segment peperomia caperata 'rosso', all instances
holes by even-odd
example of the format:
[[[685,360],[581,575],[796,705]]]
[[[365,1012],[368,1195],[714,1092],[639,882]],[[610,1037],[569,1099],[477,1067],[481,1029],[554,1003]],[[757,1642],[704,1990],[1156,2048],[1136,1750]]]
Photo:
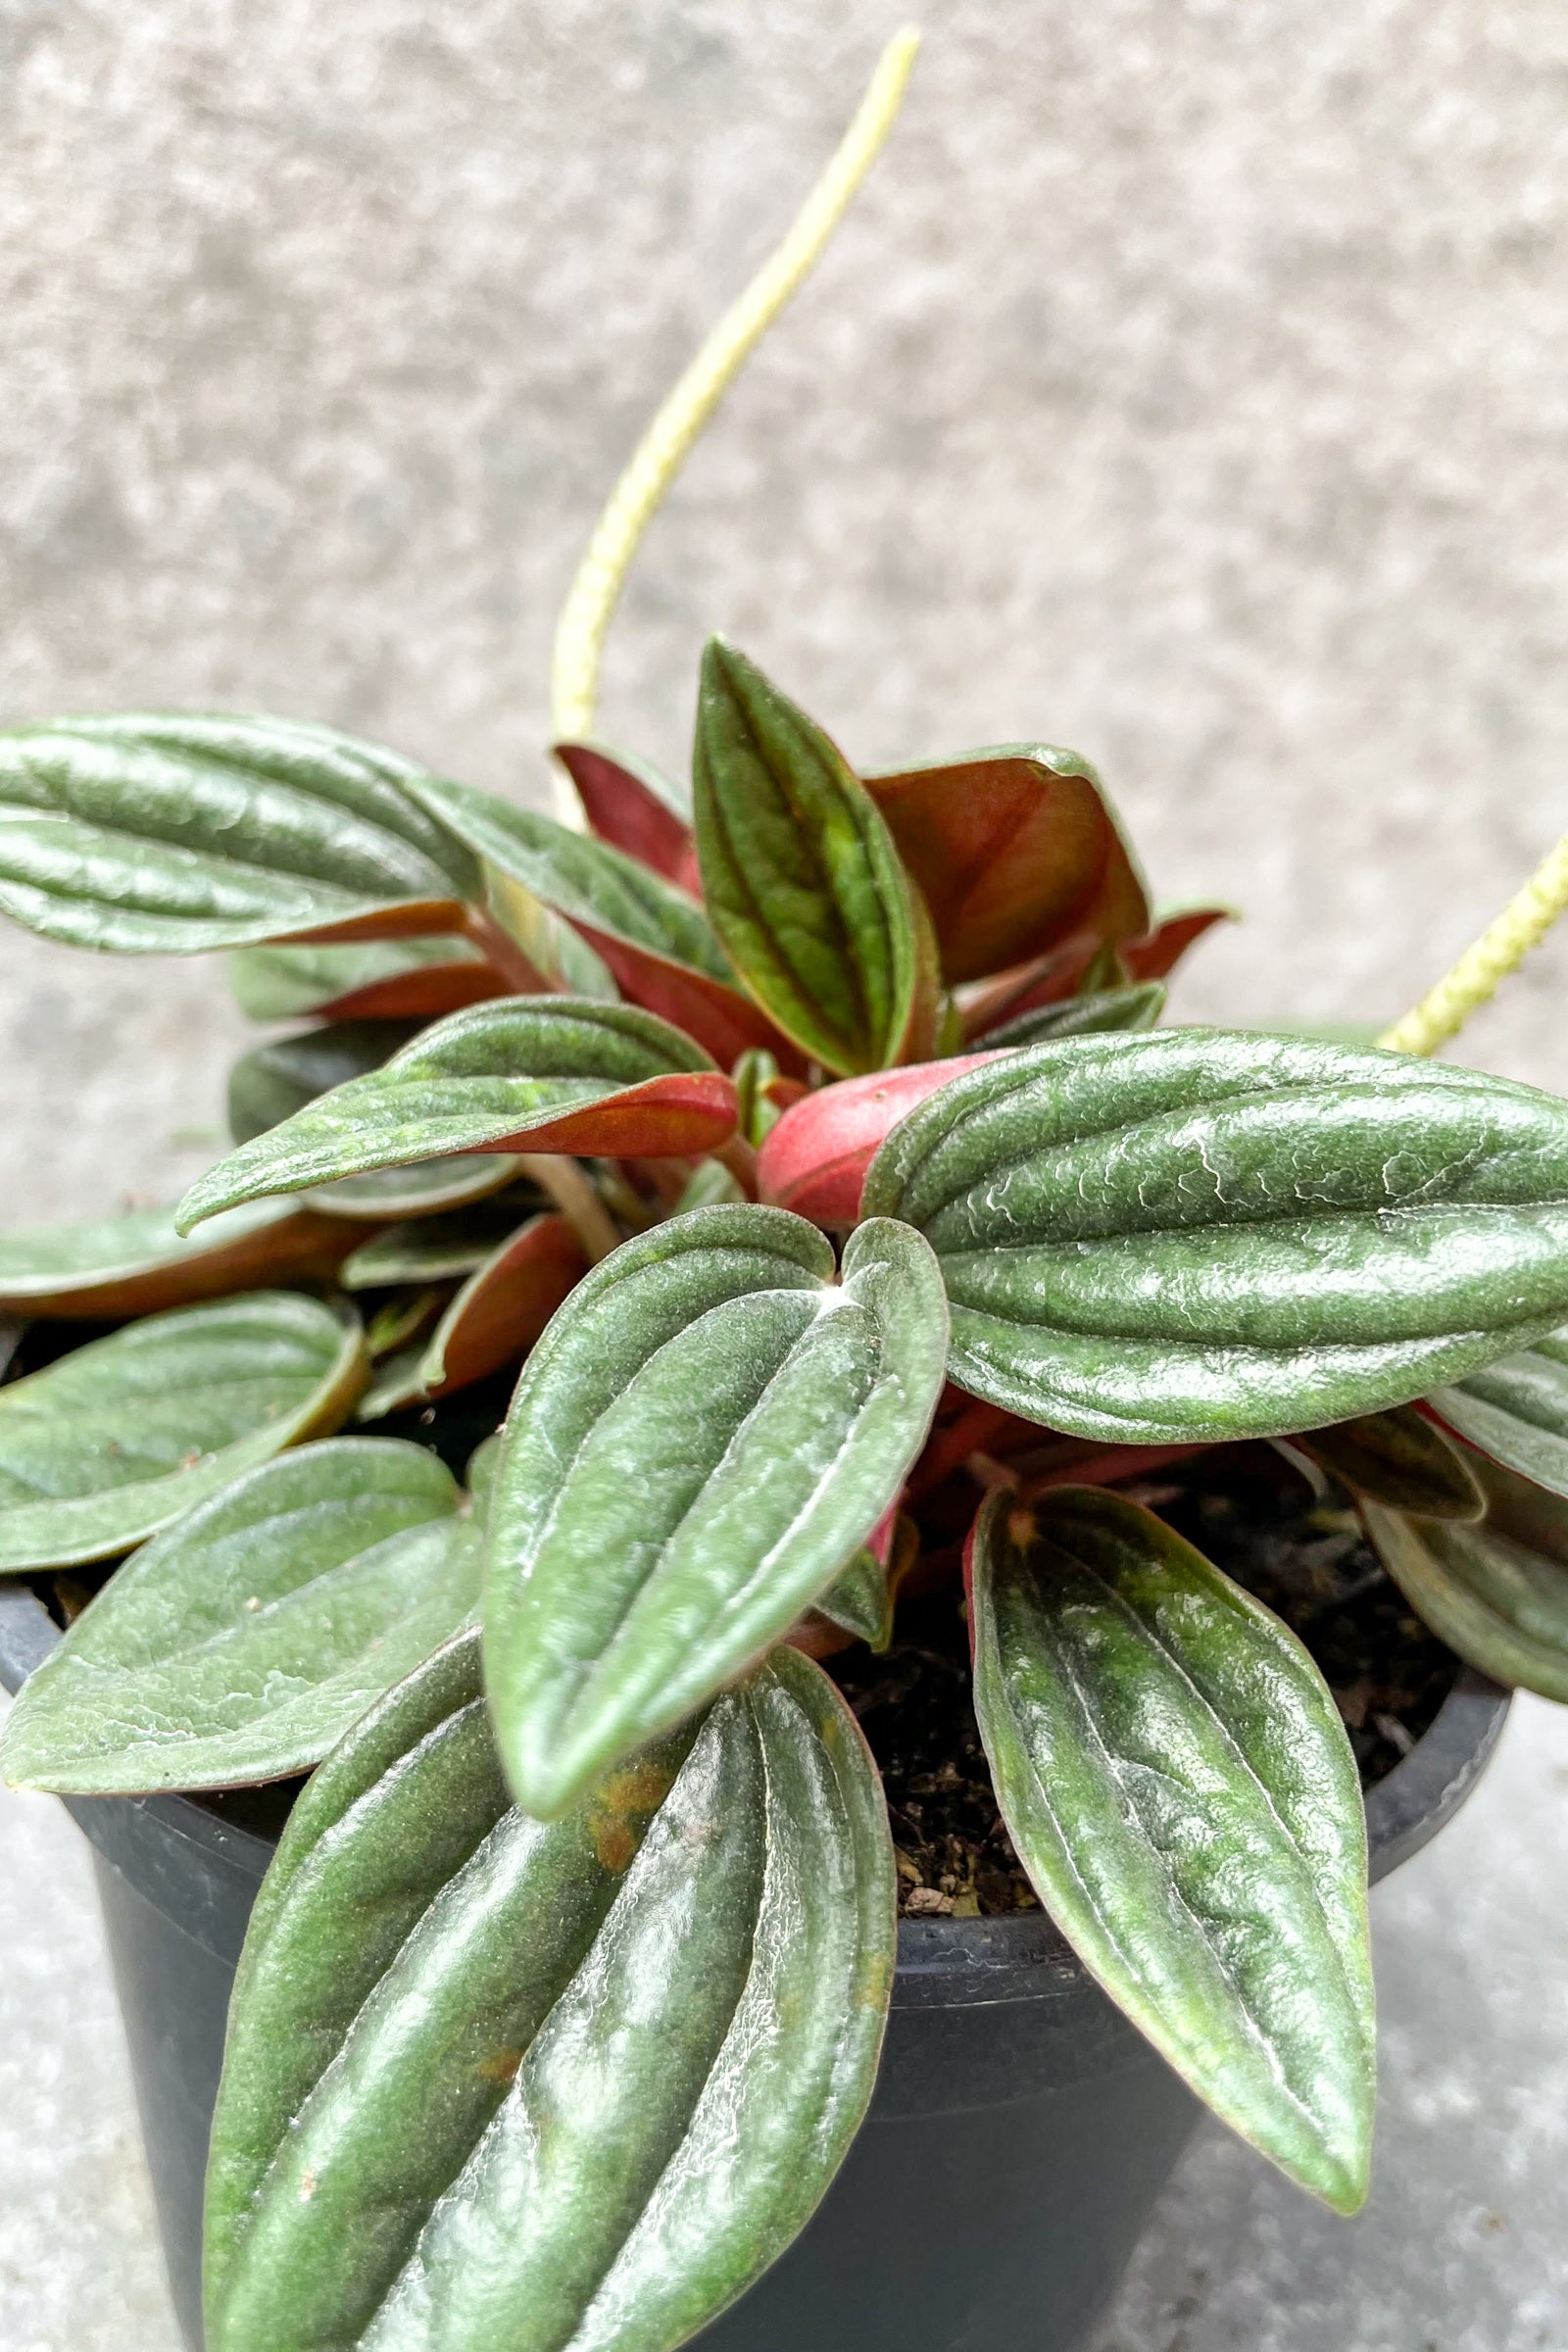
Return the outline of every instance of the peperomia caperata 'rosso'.
[[[314,1023],[246,1056],[230,1087],[235,1147],[176,1205],[0,1238],[0,1306],[32,1326],[0,1399],[0,1569],[105,1574],[11,1714],[0,1755],[12,1782],[82,1795],[227,1787],[310,1772],[259,1901],[234,1999],[208,2189],[211,2351],[671,2352],[737,2295],[800,2230],[839,2165],[871,2096],[895,1958],[897,1863],[872,1758],[821,1657],[887,1635],[903,1589],[968,1588],[977,1706],[1001,1815],[1039,1900],[1111,1996],[1230,2125],[1339,2210],[1364,2196],[1374,2103],[1363,1818],[1354,1758],[1326,1684],[1295,1635],[1115,1481],[1174,1450],[1277,1440],[1301,1472],[1348,1489],[1408,1603],[1460,1654],[1500,1679],[1568,1698],[1568,1104],[1519,1084],[1313,1037],[1163,1026],[1164,980],[1220,910],[1160,916],[1094,768],[1071,753],[1025,743],[866,774],[749,659],[716,641],[704,662],[690,797],[597,741],[559,747],[589,819],[581,831],[327,730],[260,718],[92,718],[0,735],[0,907],[49,937],[122,954],[225,949],[246,1009]],[[499,1370],[515,1388],[470,1434],[465,1486],[435,1458],[450,1396],[489,1399]]]

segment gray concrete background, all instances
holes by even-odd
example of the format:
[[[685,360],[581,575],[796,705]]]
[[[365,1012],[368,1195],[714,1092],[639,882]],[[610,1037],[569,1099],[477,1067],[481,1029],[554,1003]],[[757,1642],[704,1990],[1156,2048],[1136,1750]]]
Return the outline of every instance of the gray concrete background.
[[[1092,10],[957,1],[935,14],[904,124],[839,245],[730,401],[650,537],[607,662],[603,731],[680,765],[702,633],[724,625],[867,761],[1039,734],[1096,757],[1124,807],[1160,895],[1232,898],[1250,919],[1197,957],[1176,1007],[1189,1017],[1390,1016],[1436,977],[1568,821],[1565,108],[1568,20],[1554,0],[1105,0]],[[805,192],[895,18],[865,1],[783,0],[764,15],[702,3],[246,0],[0,1],[0,681],[12,715],[145,704],[267,708],[347,723],[480,784],[540,798],[551,626],[594,511],[654,400]],[[1385,2148],[1373,2214],[1348,2230],[1321,2221],[1217,2134],[1199,2143],[1103,2343],[1111,2352],[1513,2352],[1568,2345],[1559,2219],[1563,2096],[1562,1719],[1529,1708],[1473,1812],[1384,1897]],[[5,1799],[0,2114],[0,2352],[164,2352],[145,2204],[79,1853],[48,1807]],[[243,1034],[215,965],[97,960],[5,934],[0,996],[10,1114],[0,1138],[0,1214],[12,1221],[167,1195],[210,1155],[224,1064]],[[1464,1041],[1476,1062],[1568,1088],[1568,938],[1547,947]]]

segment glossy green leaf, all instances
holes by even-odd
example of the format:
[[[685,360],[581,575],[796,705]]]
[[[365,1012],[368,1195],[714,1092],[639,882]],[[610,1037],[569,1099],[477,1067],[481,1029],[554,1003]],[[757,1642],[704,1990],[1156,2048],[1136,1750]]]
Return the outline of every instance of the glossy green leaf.
[[[1424,1415],[1412,1407],[1398,1407],[1294,1435],[1290,1442],[1355,1493],[1395,1509],[1424,1516],[1474,1522],[1486,1508],[1481,1490],[1457,1450]]]
[[[420,1024],[401,1021],[356,1020],[327,1023],[266,1043],[243,1055],[231,1068],[227,1088],[226,1118],[235,1143],[242,1144],[277,1125],[323,1093],[380,1067],[392,1054],[419,1035]]]
[[[1560,1323],[1568,1306],[1568,1104],[1520,1085],[1409,1057],[1237,1032],[1177,1031],[1068,1039],[1025,1049],[972,1069],[916,1106],[883,1145],[864,1182],[862,1214],[900,1217],[927,1235],[941,1260],[953,1311],[952,1379],[992,1403],[1074,1435],[1112,1442],[1161,1443],[1283,1434],[1411,1400],[1443,1379],[1463,1377]]]
[[[479,1544],[475,1531],[458,1515],[459,1493],[448,1471],[424,1447],[389,1440],[339,1439],[298,1449],[249,1471],[124,1562],[24,1688],[0,1740],[0,1769],[12,1785],[78,1794],[234,1787],[287,1776],[317,1764],[368,1706],[458,1631],[478,1600]]]
[[[375,1020],[339,1021],[267,1044],[241,1058],[230,1074],[227,1108],[230,1131],[239,1146],[270,1133],[328,1093],[383,1067],[392,1054],[424,1035],[417,1023]],[[426,1159],[417,1157],[358,1171],[335,1182],[306,1188],[311,1203],[338,1216],[390,1220],[428,1214],[472,1202],[510,1183],[516,1172],[515,1157],[474,1152]]]
[[[1505,1357],[1451,1388],[1437,1391],[1430,1402],[1446,1423],[1488,1456],[1558,1494],[1568,1496],[1568,1330],[1550,1332],[1528,1348]]]
[[[275,1193],[309,1190],[336,1180],[449,1154],[525,1148],[539,1152],[698,1153],[723,1141],[733,1129],[733,1089],[689,1038],[636,1007],[546,996],[509,999],[473,1007],[424,1031],[376,1070],[334,1089],[241,1148],[196,1183],[180,1207],[185,1228],[238,1201]]]
[[[1470,1457],[1488,1505],[1482,1526],[1410,1519],[1371,1502],[1363,1502],[1363,1517],[1383,1563],[1419,1617],[1456,1655],[1501,1684],[1568,1703],[1568,1505],[1561,1496],[1478,1454]]]
[[[1213,2109],[1295,2179],[1342,2211],[1354,2212],[1366,2194],[1374,2096],[1373,1996],[1366,1910],[1366,1836],[1356,1765],[1333,1698],[1303,1647],[1279,1621],[1149,1512],[1101,1489],[1059,1489],[1029,1511],[1004,1493],[990,1496],[975,1533],[972,1608],[977,1711],[1004,1819],[1039,1895],[1087,1968]]]
[[[302,1279],[331,1273],[355,1236],[352,1226],[289,1202],[263,1200],[210,1221],[197,1239],[185,1240],[176,1231],[172,1206],[133,1211],[116,1217],[0,1230],[0,1307],[35,1317],[119,1320],[212,1297],[233,1294],[284,1278]]]
[[[534,1217],[515,1231],[474,1271],[440,1315],[429,1338],[374,1383],[360,1406],[360,1418],[367,1421],[418,1398],[454,1394],[526,1354],[589,1266],[580,1243],[564,1216],[548,1214]]]
[[[1056,1038],[1087,1034],[1145,1031],[1156,1025],[1167,994],[1161,982],[1152,981],[1080,994],[1018,1015],[974,1039],[975,1050],[1003,1050],[1020,1048]]]
[[[579,1285],[525,1364],[507,1426],[490,1524],[485,1670],[500,1742],[518,1802],[543,1819],[564,1811],[599,1773],[697,1705],[782,1634],[824,1590],[888,1510],[924,1437],[942,1383],[946,1334],[940,1279],[928,1249],[909,1230],[880,1222],[860,1229],[845,1251],[842,1288],[834,1285],[832,1251],[816,1229],[785,1212],[750,1205],[709,1207],[662,1224],[610,1256]]]
[[[358,1292],[461,1279],[478,1269],[515,1231],[524,1216],[537,1210],[544,1199],[530,1188],[514,1187],[503,1197],[486,1199],[471,1205],[385,1227],[364,1242],[343,1262],[337,1278],[345,1291]]]
[[[554,1826],[510,1810],[487,1728],[471,1643],[435,1658],[348,1736],[298,1804],[258,1903],[236,1986],[209,2171],[206,2330],[210,2352],[670,2352],[729,2303],[789,2244],[818,2202],[864,2114],[876,2069],[895,1959],[894,1864],[881,1792],[853,1716],[819,1670],[785,1651]]]
[[[275,718],[137,713],[21,728],[0,734],[0,908],[34,931],[77,946],[127,953],[184,953],[313,934],[359,938],[393,931],[428,934],[454,924],[479,886],[475,860],[408,792],[416,770],[389,753],[322,728]]]
[[[734,976],[703,906],[655,871],[589,835],[567,829],[539,813],[466,787],[442,783],[422,787],[427,806],[499,872],[567,919],[609,967],[623,996],[682,1029],[727,1069],[747,1048],[778,1042],[770,1023],[734,985]]]
[[[1045,745],[1006,745],[958,756],[925,768],[870,773],[863,780],[932,915],[946,980],[955,983],[977,979],[1074,940],[1111,944],[1146,933],[1152,911],[1142,876],[1095,768],[1075,753]]]
[[[418,789],[425,808],[471,850],[552,908],[592,931],[635,945],[722,982],[732,978],[723,954],[700,906],[636,859],[534,810],[465,785],[423,778]]]
[[[843,1073],[874,1070],[919,1054],[923,1041],[913,1034],[923,1018],[934,1022],[935,1002],[922,1002],[921,910],[881,814],[829,738],[734,648],[715,638],[705,651],[694,760],[696,831],[705,896],[714,928],[745,982],[786,1035],[826,1068]]]
[[[244,1470],[343,1420],[365,1383],[366,1361],[359,1318],[296,1293],[263,1292],[146,1317],[0,1389],[0,1569],[64,1566],[123,1551],[176,1520]]]
[[[361,944],[267,946],[234,951],[227,965],[231,990],[241,1009],[258,1021],[287,1020],[313,1013],[324,1018],[434,1018],[508,991],[507,983],[466,938],[448,936],[368,941]]]
[[[814,1605],[818,1615],[881,1652],[891,1643],[897,1589],[919,1555],[920,1540],[917,1527],[909,1517],[896,1512],[889,1515]]]

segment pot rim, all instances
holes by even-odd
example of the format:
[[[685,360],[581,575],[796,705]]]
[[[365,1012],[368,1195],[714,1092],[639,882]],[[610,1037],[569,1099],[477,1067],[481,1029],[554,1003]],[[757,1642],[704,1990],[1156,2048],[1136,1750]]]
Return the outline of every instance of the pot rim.
[[[1035,1909],[1002,1917],[900,1919],[895,2007],[964,2006],[1065,1996],[1082,1985],[1085,1971],[1047,1913]],[[1468,1797],[1492,1759],[1513,1693],[1462,1663],[1431,1725],[1397,1765],[1366,1792],[1370,1881],[1377,1884],[1426,1844]],[[78,1825],[101,1850],[112,1820],[126,1821],[121,1808],[133,1808],[145,1832],[164,1845],[188,1847],[230,1882],[259,1886],[277,1841],[225,1818],[214,1805],[190,1794],[159,1794],[65,1799]],[[26,1583],[0,1582],[0,1686],[13,1694],[59,1642],[62,1632]]]

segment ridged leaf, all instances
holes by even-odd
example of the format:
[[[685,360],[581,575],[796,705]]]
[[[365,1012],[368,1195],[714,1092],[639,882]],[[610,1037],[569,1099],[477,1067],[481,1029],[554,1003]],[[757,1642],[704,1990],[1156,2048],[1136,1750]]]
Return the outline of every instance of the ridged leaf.
[[[990,1402],[1072,1434],[1111,1442],[1161,1443],[1283,1434],[1411,1400],[1444,1379],[1461,1378],[1559,1324],[1568,1306],[1568,1104],[1509,1082],[1407,1057],[1250,1034],[1197,1030],[1071,1039],[1022,1050],[970,1071],[916,1107],[888,1139],[865,1180],[862,1214],[900,1217],[927,1235],[941,1261],[953,1310],[952,1379]]]
[[[546,996],[506,999],[459,1013],[423,1032],[376,1070],[332,1090],[237,1151],[196,1183],[180,1207],[185,1229],[220,1209],[263,1195],[308,1190],[346,1177],[454,1153],[513,1152],[655,1155],[705,1152],[733,1132],[733,1088],[689,1039],[637,1007]]]
[[[134,1322],[0,1390],[0,1570],[63,1566],[124,1551],[178,1518],[244,1470],[343,1420],[364,1385],[367,1364],[358,1318],[301,1295],[261,1291],[241,1298],[177,1309]]]
[[[951,983],[978,979],[1079,937],[1108,945],[1145,933],[1151,917],[1146,889],[1116,815],[1092,765],[1073,752],[1034,744],[998,747],[951,759],[926,768],[869,773],[864,781],[932,914],[945,978]]]
[[[609,967],[623,997],[680,1027],[727,1069],[748,1047],[778,1043],[772,1025],[735,986],[732,972],[702,906],[634,858],[538,813],[466,787],[443,783],[420,788],[430,808],[492,866],[567,920]]]
[[[361,1403],[360,1418],[365,1421],[421,1397],[452,1395],[526,1354],[589,1266],[581,1245],[564,1216],[547,1213],[531,1219],[500,1246],[469,1277],[442,1312],[429,1339],[387,1367]]]
[[[714,928],[746,984],[784,1033],[827,1069],[847,1073],[878,1069],[929,1050],[935,1013],[934,977],[923,968],[921,928],[925,920],[882,816],[828,737],[734,648],[714,638],[704,656],[694,760],[696,829],[705,898]]]
[[[379,940],[337,946],[265,946],[234,951],[227,965],[231,990],[242,1011],[260,1021],[289,1020],[310,1013],[325,1019],[387,1018],[431,1019],[509,991],[508,983],[466,940],[449,937]]]
[[[289,1202],[267,1201],[250,1204],[212,1221],[195,1240],[180,1238],[172,1206],[133,1211],[116,1217],[0,1230],[0,1309],[41,1318],[119,1320],[286,1279],[327,1275],[334,1269],[355,1237],[353,1226]]]
[[[142,713],[63,721],[0,733],[0,908],[34,931],[77,946],[127,953],[184,953],[307,935],[362,938],[387,932],[429,933],[462,921],[462,902],[476,894],[479,874],[471,857],[409,795],[408,784],[418,771],[388,753],[326,729],[274,718]]]
[[[508,1420],[490,1521],[485,1625],[486,1678],[506,1765],[519,1803],[544,1819],[565,1810],[600,1772],[696,1706],[781,1635],[830,1583],[887,1512],[924,1437],[942,1382],[946,1324],[937,1267],[916,1235],[882,1222],[853,1237],[835,1287],[832,1252],[816,1229],[781,1211],[748,1204],[698,1209],[625,1245],[580,1284],[526,1362]]]
[[[347,1737],[298,1804],[257,1906],[236,1987],[208,2178],[207,2337],[211,2352],[670,2352],[735,2298],[794,2238],[828,2185],[865,2110],[877,2065],[895,1956],[894,1877],[882,1795],[853,1716],[818,1669],[785,1652],[553,1826],[511,1811],[486,1722],[471,1643],[435,1658]]]
[[[1568,1703],[1568,1505],[1562,1497],[1479,1455],[1470,1457],[1488,1505],[1482,1526],[1428,1520],[1419,1523],[1367,1501],[1362,1514],[1379,1555],[1416,1613],[1458,1656],[1497,1682]]]
[[[393,1054],[420,1034],[419,1023],[371,1019],[325,1023],[249,1050],[231,1068],[226,1091],[226,1113],[230,1134],[239,1145],[274,1127],[324,1093],[381,1066]]]
[[[1560,1495],[1568,1495],[1568,1331],[1556,1331],[1537,1341],[1533,1347],[1501,1359],[1453,1387],[1436,1392],[1430,1402],[1446,1423],[1488,1456]]]
[[[1486,1504],[1480,1488],[1458,1452],[1428,1418],[1412,1407],[1398,1407],[1294,1435],[1292,1443],[1355,1493],[1395,1509],[1428,1517],[1473,1521],[1481,1518]]]
[[[978,1050],[1011,1050],[1056,1038],[1077,1035],[1146,1030],[1154,1026],[1163,1007],[1166,992],[1162,982],[1149,981],[1128,986],[1086,992],[1018,1015],[974,1039]]]
[[[271,1042],[243,1056],[230,1073],[227,1095],[227,1121],[236,1144],[244,1145],[277,1127],[322,1096],[383,1066],[393,1054],[421,1036],[419,1023],[377,1019],[335,1022]],[[510,1182],[515,1172],[515,1158],[486,1152],[408,1159],[389,1168],[377,1166],[309,1190],[311,1203],[337,1216],[386,1220],[434,1213],[480,1200]]]
[[[1333,1698],[1303,1647],[1282,1624],[1147,1510],[1099,1489],[1060,1489],[1030,1511],[1003,1493],[988,1499],[975,1534],[972,1601],[977,1710],[1003,1817],[1039,1895],[1088,1969],[1212,2108],[1294,2178],[1341,2211],[1354,2212],[1366,2194],[1374,2091],[1373,1997],[1366,1911],[1366,1837],[1356,1766]]]
[[[694,897],[701,894],[694,839],[675,786],[647,762],[593,741],[557,743],[555,753],[571,777],[594,834]]]
[[[369,1705],[457,1632],[478,1599],[479,1539],[458,1514],[459,1493],[448,1471],[425,1448],[392,1440],[339,1439],[298,1449],[246,1473],[123,1563],[24,1688],[0,1740],[0,1768],[10,1784],[76,1794],[232,1787],[283,1777],[317,1764]]]

